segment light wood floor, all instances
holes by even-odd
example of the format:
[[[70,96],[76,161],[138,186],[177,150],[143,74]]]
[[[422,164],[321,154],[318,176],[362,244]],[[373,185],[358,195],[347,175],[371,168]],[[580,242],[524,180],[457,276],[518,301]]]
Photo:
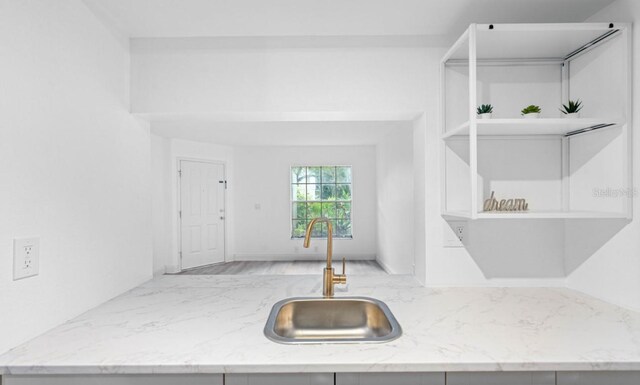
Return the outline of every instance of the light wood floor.
[[[205,266],[184,271],[178,274],[185,275],[317,275],[322,273],[323,269],[326,265],[326,261],[238,261]],[[355,260],[353,261],[347,261],[347,275],[385,275],[387,274],[376,261],[368,260]],[[337,273],[341,273],[341,261],[334,261],[334,267]]]

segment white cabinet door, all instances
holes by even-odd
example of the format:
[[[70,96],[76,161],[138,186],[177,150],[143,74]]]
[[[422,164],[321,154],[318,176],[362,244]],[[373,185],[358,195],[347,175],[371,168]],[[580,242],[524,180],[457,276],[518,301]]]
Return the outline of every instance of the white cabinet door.
[[[462,372],[458,373],[447,373],[447,385],[555,385],[555,372],[484,372],[480,373],[476,372]]]
[[[640,385],[640,372],[611,371],[609,372],[557,372],[557,385]]]
[[[334,385],[334,373],[299,373],[291,374],[287,373],[285,374],[227,374],[225,377],[225,385]]]
[[[336,373],[336,385],[445,385],[445,373]]]
[[[223,385],[223,377],[221,374],[211,375],[189,374],[187,375],[104,375],[40,376],[21,376],[19,375],[2,377],[2,385]]]

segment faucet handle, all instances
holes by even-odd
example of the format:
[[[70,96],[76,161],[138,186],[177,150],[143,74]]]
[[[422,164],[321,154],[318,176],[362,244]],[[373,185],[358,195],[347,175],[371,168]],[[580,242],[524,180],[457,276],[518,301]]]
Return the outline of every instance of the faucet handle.
[[[347,280],[345,273],[346,262],[346,258],[343,258],[342,263],[342,274],[333,274],[329,279],[332,284],[346,284]]]
[[[342,275],[345,275],[346,269],[346,259],[347,258],[343,257],[342,262]]]

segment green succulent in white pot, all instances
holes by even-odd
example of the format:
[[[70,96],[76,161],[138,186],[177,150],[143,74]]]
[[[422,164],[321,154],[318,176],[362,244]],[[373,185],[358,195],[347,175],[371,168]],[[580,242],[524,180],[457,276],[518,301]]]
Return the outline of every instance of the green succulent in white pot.
[[[477,107],[477,116],[481,119],[489,119],[492,117],[493,107],[491,104],[483,104]]]
[[[568,104],[563,104],[561,109],[559,110],[562,112],[564,117],[569,118],[579,118],[580,116],[580,112],[583,106],[581,101],[579,99],[574,101],[573,100],[569,100]]]
[[[541,112],[541,108],[539,106],[535,105],[531,105],[526,107],[521,111],[522,115],[525,119],[535,119],[539,118]]]

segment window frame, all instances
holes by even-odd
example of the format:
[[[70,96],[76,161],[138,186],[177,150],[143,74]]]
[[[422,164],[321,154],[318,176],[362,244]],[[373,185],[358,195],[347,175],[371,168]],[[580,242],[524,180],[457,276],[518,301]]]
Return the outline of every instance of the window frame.
[[[332,240],[353,240],[355,237],[354,223],[353,219],[354,207],[354,186],[355,182],[354,169],[353,165],[347,164],[324,164],[320,165],[310,164],[293,164],[289,166],[288,175],[289,205],[289,234],[291,240],[303,240],[303,237],[295,237],[293,233],[294,228],[293,223],[294,219],[293,206],[294,202],[303,202],[307,203],[311,201],[294,201],[292,185],[293,185],[291,178],[293,169],[303,167],[307,168],[312,167],[348,167],[351,171],[351,182],[349,183],[351,191],[351,198],[350,202],[351,206],[350,216],[351,230],[351,237],[335,237],[335,228]],[[317,236],[319,237],[312,236],[312,239],[326,240],[327,236]]]

